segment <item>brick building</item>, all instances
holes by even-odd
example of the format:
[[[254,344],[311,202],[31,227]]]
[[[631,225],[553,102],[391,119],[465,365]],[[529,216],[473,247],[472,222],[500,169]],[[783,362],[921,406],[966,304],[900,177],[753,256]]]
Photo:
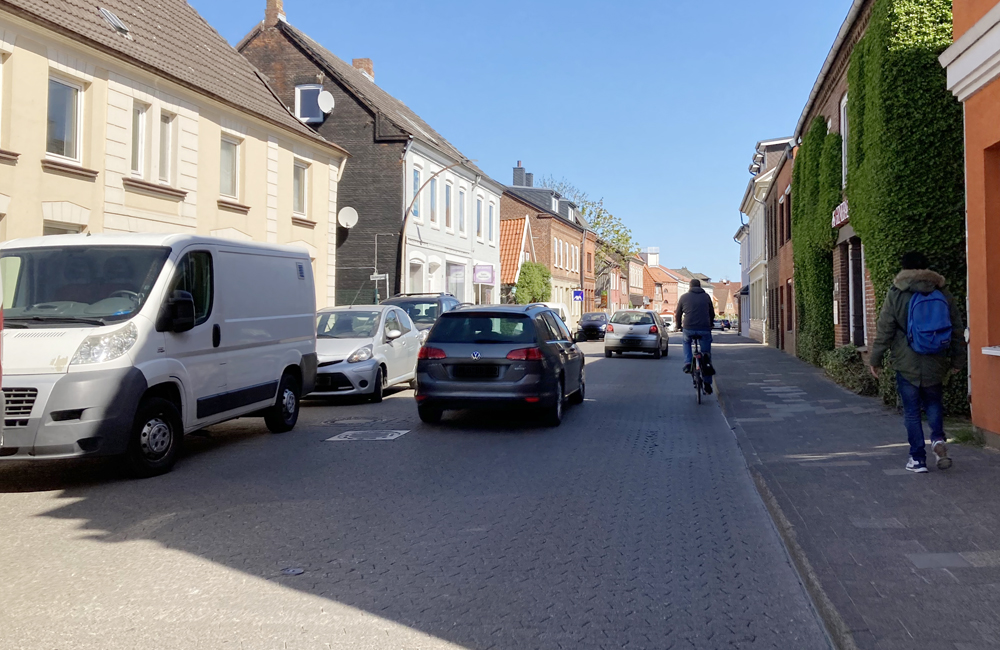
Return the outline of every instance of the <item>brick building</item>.
[[[267,0],[265,19],[242,40],[237,49],[266,76],[275,94],[296,116],[326,138],[343,145],[353,156],[340,181],[339,206],[355,208],[360,218],[354,228],[336,228],[336,304],[371,303],[394,292],[450,291],[463,301],[486,303],[499,301],[499,208],[503,186],[491,179],[402,102],[377,86],[371,59],[354,59],[350,65],[290,24],[283,13],[282,0]],[[388,280],[370,280],[372,275],[387,274]],[[401,234],[407,208],[413,206]]]
[[[583,303],[573,303],[573,292],[582,289],[582,256],[587,225],[576,210],[577,206],[552,189],[535,187],[532,174],[526,172],[519,161],[513,172],[513,184],[504,190],[500,204],[500,221],[525,218],[529,221],[537,262],[546,265],[552,276],[552,302],[561,303],[567,307],[571,326],[575,325],[583,310]]]
[[[794,265],[791,228],[792,224],[791,208],[792,204],[792,173],[796,148],[790,143],[783,152],[775,168],[775,175],[764,201],[767,226],[767,270],[769,305],[768,327],[769,331],[768,341],[771,346],[795,355],[795,326]]]
[[[582,281],[584,292],[584,299],[583,312],[592,312],[597,310],[597,289],[598,239],[595,232],[587,229],[583,242]]]
[[[1000,54],[1000,5],[993,0],[955,0],[953,6],[955,43],[939,59],[948,71],[948,88],[964,103],[965,119],[968,267],[968,306],[971,407],[973,423],[989,445],[1000,448],[1000,351],[1000,209],[1000,115],[1000,84],[996,62]]]

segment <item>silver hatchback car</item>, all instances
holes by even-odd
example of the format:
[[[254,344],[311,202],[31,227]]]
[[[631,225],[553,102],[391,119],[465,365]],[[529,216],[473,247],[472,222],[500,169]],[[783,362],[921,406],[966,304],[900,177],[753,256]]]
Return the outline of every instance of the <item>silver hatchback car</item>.
[[[621,310],[615,313],[605,331],[605,355],[610,358],[614,354],[620,355],[624,352],[642,352],[651,354],[657,359],[668,355],[669,337],[666,326],[658,314],[652,310]]]

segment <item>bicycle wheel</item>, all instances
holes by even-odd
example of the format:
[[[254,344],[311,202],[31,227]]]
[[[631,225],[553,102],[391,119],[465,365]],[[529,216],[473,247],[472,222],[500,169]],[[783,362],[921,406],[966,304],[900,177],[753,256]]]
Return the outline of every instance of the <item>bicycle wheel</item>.
[[[699,405],[702,403],[703,381],[699,371],[696,381],[696,385],[697,401]]]

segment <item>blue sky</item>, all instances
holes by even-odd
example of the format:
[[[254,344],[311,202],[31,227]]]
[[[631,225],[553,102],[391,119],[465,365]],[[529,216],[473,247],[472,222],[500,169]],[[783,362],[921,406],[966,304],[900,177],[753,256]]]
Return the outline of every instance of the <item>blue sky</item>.
[[[642,246],[659,246],[665,266],[686,266],[715,278],[739,279],[738,247],[731,239],[740,225],[739,204],[749,178],[748,168],[756,141],[791,135],[823,61],[850,6],[852,0],[795,0],[695,2],[676,0],[614,2],[554,0],[526,2],[284,0],[287,19],[344,59],[373,58],[377,83],[412,108],[496,180],[509,184],[513,167],[519,159],[537,178],[549,174],[570,180],[593,197],[604,197],[607,207],[626,222]],[[263,18],[265,0],[188,0],[225,37],[234,44]]]

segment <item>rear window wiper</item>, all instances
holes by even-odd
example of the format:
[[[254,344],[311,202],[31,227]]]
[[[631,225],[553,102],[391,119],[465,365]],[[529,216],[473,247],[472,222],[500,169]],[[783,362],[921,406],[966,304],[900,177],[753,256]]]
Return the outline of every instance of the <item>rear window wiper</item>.
[[[5,319],[8,322],[22,322],[26,321],[35,322],[62,323],[73,323],[88,324],[96,326],[104,326],[108,324],[102,319],[98,318],[91,318],[64,316],[28,316],[26,317],[13,317]]]

